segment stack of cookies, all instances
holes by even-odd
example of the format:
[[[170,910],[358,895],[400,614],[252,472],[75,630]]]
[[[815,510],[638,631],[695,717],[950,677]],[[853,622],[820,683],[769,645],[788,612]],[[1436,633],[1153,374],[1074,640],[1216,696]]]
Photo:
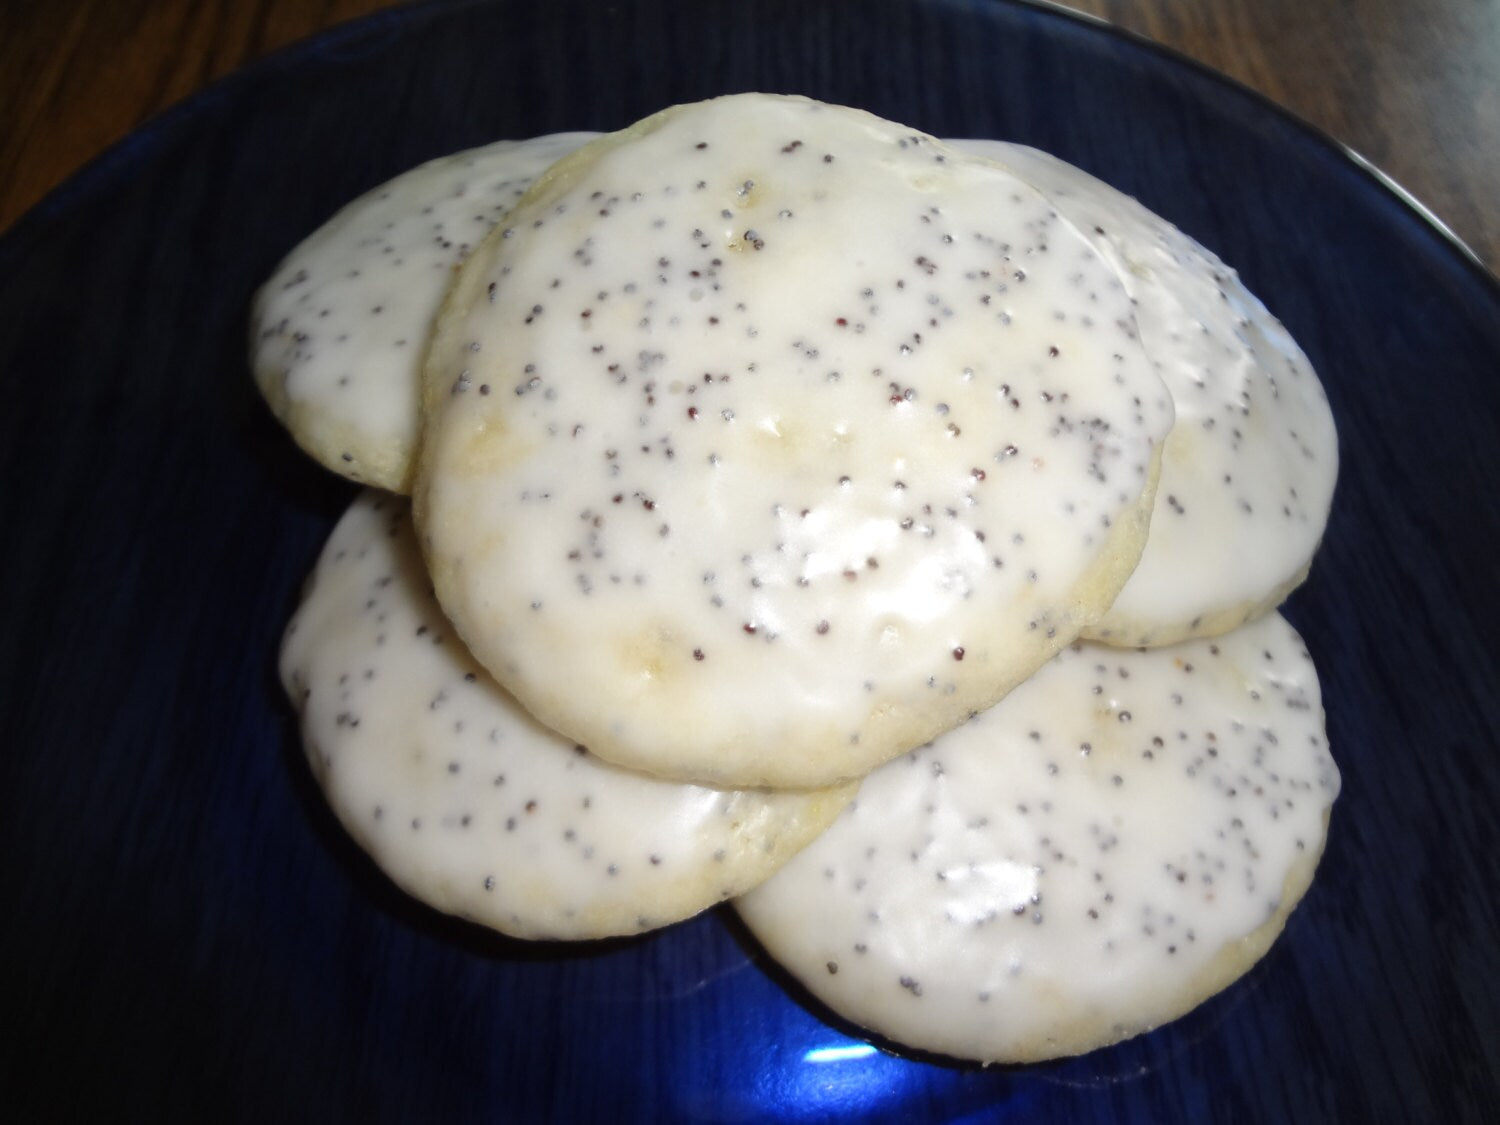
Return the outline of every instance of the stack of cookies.
[[[1282,327],[1215,256],[1131,200],[1046,154],[996,142],[944,142],[859,111],[794,97],[740,95],[669,109],[618,133],[510,141],[421,167],[354,203],[293,252],[256,298],[251,361],[265,397],[307,451],[334,470],[369,485],[334,531],[286,637],[281,666],[316,777],[343,824],[396,882],[431,905],[524,938],[582,939],[643,932],[730,900],[769,952],[835,1011],[898,1044],[989,1063],[1088,1051],[1174,1018],[1242,973],[1267,949],[1312,878],[1340,780],[1325,743],[1317,677],[1299,638],[1274,609],[1305,576],[1326,521],[1338,464],[1334,426],[1316,374]]]

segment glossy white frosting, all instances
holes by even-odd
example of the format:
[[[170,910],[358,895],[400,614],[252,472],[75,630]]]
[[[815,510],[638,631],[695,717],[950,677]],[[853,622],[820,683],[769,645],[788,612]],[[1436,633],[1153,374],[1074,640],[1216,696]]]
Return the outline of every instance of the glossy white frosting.
[[[401,175],[347,205],[289,254],[257,294],[252,315],[250,361],[258,383],[277,414],[309,452],[330,468],[350,478],[406,492],[418,426],[418,374],[433,319],[456,266],[548,166],[595,134],[571,133],[494,144],[430,161]]]
[[[1174,1018],[1245,971],[1268,947],[1312,876],[1340,778],[1326,746],[1317,677],[1298,635],[1275,613],[1219,639],[1142,652],[1078,643],[990,711],[870,775],[836,824],[736,907],[771,954],[832,1008],[854,1022],[911,1047],[985,1061],[1020,1061],[1086,1051]]]
[[[447,304],[426,375],[428,421],[414,499],[439,597],[478,657],[542,719],[608,758],[639,768],[726,784],[808,785],[858,775],[959,721],[1028,675],[1107,605],[1136,559],[1159,445],[1171,423],[1170,399],[1136,337],[1129,298],[1109,264],[1031,188],[1003,171],[866,113],[796,99],[750,95],[673,110],[565,160],[467,263]]]
[[[286,635],[281,660],[282,679],[300,714],[309,763],[333,810],[356,840],[397,883],[431,905],[521,937],[588,938],[633,933],[680,919],[754,886],[837,815],[853,789],[767,794],[716,790],[669,783],[606,765],[533,721],[469,657],[432,598],[405,500],[368,490],[354,502],[331,536]]]
[[[1304,578],[1326,525],[1337,474],[1338,452],[1334,422],[1323,388],[1308,358],[1277,319],[1214,254],[1127,195],[1047,153],[998,141],[957,141],[961,149],[993,159],[1040,189],[1115,267],[1134,300],[1141,338],[1173,396],[1177,421],[1167,440],[1148,544],[1138,567],[1107,615],[1084,635],[1119,645],[1164,644],[1190,636],[1218,634],[1276,606]]]

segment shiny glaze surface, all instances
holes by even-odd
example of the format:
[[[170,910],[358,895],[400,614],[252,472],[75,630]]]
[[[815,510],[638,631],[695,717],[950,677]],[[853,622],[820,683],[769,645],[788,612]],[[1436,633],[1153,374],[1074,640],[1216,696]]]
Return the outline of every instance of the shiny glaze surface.
[[[23,1116],[119,1116],[125,1106],[168,1118],[317,1119],[870,1120],[1484,1120],[1500,1093],[1492,1044],[1500,1013],[1493,738],[1500,721],[1493,641],[1500,605],[1493,564],[1500,512],[1476,500],[1500,487],[1493,374],[1500,365],[1500,296],[1494,282],[1344,154],[1249,93],[1109,31],[1014,3],[740,2],[702,5],[446,4],[396,11],[273,59],[135,136],[0,239],[0,518],[10,544],[0,559],[1,891],[11,913],[0,933],[0,987],[13,1037],[2,1055],[9,1104]],[[1319,879],[1263,965],[1197,1013],[1145,1037],[1065,1063],[983,1070],[882,1053],[780,983],[722,911],[646,939],[561,947],[510,942],[447,920],[391,889],[321,806],[274,670],[278,638],[320,547],[356,490],[302,457],[259,401],[244,358],[250,296],[285,253],[348,200],[423,160],[504,137],[620,126],[671,102],[749,88],[791,89],[864,107],[944,136],[1000,136],[1049,149],[1130,192],[1235,266],[1309,351],[1339,423],[1343,468],[1322,556],[1287,610],[1317,660],[1344,784]]]
[[[1265,952],[1310,883],[1340,779],[1326,740],[1316,670],[1295,631],[1276,613],[1218,638],[1147,650],[1073,644],[993,708],[868,776],[840,819],[766,882],[736,902],[736,908],[777,960],[834,1010],[892,1040],[959,1058],[1009,1062],[1072,1055],[1163,1024],[1244,973]]]
[[[400,886],[434,907],[520,938],[583,939],[637,934],[689,916],[756,885],[827,825],[852,795],[852,789],[775,792],[709,789],[668,782],[611,767],[531,719],[471,658],[434,601],[405,500],[370,489],[359,495],[331,534],[283,642],[280,664],[283,685],[301,715],[304,746],[313,774],[348,832]]]
[[[997,161],[1038,186],[1117,269],[1132,299],[1141,338],[1172,395],[1176,419],[1165,449],[1146,553],[1104,618],[1084,631],[1087,637],[1123,646],[1168,644],[1189,637],[1217,635],[1278,604],[1305,575],[1324,531],[1337,476],[1337,436],[1325,393],[1307,356],[1257,296],[1247,290],[1232,267],[1131,198],[1039,150],[993,141],[968,141],[958,146]]]
[[[1172,421],[1171,398],[1138,337],[1127,292],[1106,260],[1026,182],[898,123],[807,99],[754,94],[691,103],[586,148],[552,171],[466,264],[447,303],[425,374],[426,431],[413,501],[439,599],[479,660],[539,718],[619,764],[712,784],[809,786],[857,777],[998,699],[1106,609],[1138,559],[1161,447]]]
[[[258,384],[276,413],[324,465],[354,480],[399,492],[408,491],[418,432],[418,380],[426,344],[443,295],[459,263],[546,168],[589,138],[587,134],[563,134],[508,140],[436,159],[410,170],[351,202],[294,249],[257,292],[252,313],[250,362]]]

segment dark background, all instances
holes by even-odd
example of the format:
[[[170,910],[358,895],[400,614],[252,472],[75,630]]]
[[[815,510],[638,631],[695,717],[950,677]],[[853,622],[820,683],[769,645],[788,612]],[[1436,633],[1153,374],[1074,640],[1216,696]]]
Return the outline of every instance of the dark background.
[[[1264,94],[1371,160],[1446,221],[1494,269],[1500,262],[1500,143],[1500,5],[1491,0],[1071,0],[1070,6],[1193,57]],[[0,232],[64,177],[142,121],[258,56],[354,17],[393,6],[393,0],[9,0],[0,6],[0,164]],[[603,12],[622,6],[600,0]]]

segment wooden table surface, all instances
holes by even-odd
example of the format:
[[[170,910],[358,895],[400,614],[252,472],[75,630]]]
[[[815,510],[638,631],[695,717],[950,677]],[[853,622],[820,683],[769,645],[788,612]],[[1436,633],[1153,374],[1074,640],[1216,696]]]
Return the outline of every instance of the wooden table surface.
[[[1176,49],[1267,95],[1372,161],[1447,224],[1493,271],[1500,260],[1500,3],[1495,0],[1341,0],[1340,4],[1290,0],[1074,0],[1070,5]],[[53,187],[140,123],[252,59],[339,22],[393,5],[391,0],[9,0],[0,21],[0,232]]]

